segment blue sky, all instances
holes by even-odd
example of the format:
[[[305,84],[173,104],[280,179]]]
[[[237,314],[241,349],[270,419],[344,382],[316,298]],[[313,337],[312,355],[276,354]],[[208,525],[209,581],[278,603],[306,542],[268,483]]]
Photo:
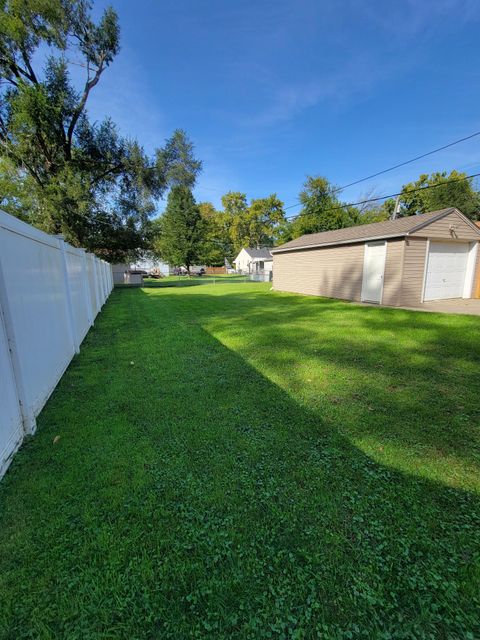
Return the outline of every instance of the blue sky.
[[[250,199],[276,192],[286,205],[294,204],[306,175],[324,175],[339,186],[480,129],[480,90],[479,41],[480,5],[477,0],[316,0],[162,0],[112,0],[119,14],[122,33],[122,51],[93,93],[88,111],[95,120],[110,114],[124,133],[138,138],[148,151],[162,144],[175,128],[185,128],[205,166],[196,189],[196,197],[219,205],[221,195],[229,190],[244,191]],[[374,190],[376,195],[386,195],[423,172],[456,168],[472,173],[480,172],[480,137],[432,157],[345,191],[343,198],[353,201]],[[96,12],[109,3],[97,0]]]

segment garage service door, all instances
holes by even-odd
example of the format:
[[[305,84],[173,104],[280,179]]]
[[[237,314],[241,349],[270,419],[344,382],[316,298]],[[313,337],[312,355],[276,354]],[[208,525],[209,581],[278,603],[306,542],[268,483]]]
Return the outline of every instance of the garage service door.
[[[462,297],[464,288],[469,250],[469,243],[430,242],[425,285],[424,301],[431,300],[454,298]]]

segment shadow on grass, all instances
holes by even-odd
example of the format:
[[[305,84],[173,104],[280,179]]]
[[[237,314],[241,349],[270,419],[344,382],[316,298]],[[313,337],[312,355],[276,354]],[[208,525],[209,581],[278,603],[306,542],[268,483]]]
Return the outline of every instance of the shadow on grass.
[[[284,383],[288,392],[260,373],[284,375],[290,366],[289,358],[313,347],[313,327],[284,336],[283,324],[310,320],[341,323],[353,308],[335,303],[306,304],[303,298],[277,296],[270,299],[258,292],[229,293],[117,290],[40,417],[38,435],[23,448],[0,487],[0,588],[2,637],[193,638],[430,638],[476,637],[480,631],[478,616],[479,541],[480,503],[478,495],[400,472],[374,462],[344,436],[340,417],[313,406],[290,388],[302,380],[294,375]],[[371,344],[362,355],[350,327],[344,336],[337,328],[342,362],[374,373]],[[355,308],[361,315],[355,322],[369,330],[370,309]],[[334,360],[332,338],[328,338],[322,363]],[[398,373],[412,364],[404,355]],[[274,352],[285,349],[286,363]]]
[[[473,383],[480,371],[480,349],[476,338],[480,325],[479,318],[416,313],[402,310],[367,307],[335,301],[276,294],[267,297],[264,290],[226,294],[210,299],[206,294],[175,299],[180,315],[189,314],[216,336],[238,345],[238,351],[249,363],[258,364],[262,371],[288,392],[295,391],[311,407],[317,407],[319,417],[325,413],[325,406],[334,403],[334,428],[350,436],[375,436],[374,441],[381,445],[391,442],[402,445],[424,464],[430,455],[434,462],[444,456],[454,456],[467,464],[473,464],[471,475],[477,477],[480,454],[478,424],[480,417],[480,397]],[[255,337],[242,343],[242,336],[248,333]],[[164,297],[154,298],[153,302],[163,303]],[[451,458],[445,460],[446,465],[454,465]]]

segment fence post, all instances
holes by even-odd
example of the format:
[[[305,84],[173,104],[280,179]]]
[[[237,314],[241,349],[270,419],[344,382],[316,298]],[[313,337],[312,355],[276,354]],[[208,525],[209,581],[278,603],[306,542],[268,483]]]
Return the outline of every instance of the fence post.
[[[64,238],[61,234],[56,236],[62,259],[62,266],[64,285],[66,295],[65,299],[67,315],[67,322],[70,339],[75,353],[78,354],[80,351],[76,333],[76,330],[71,291],[70,283],[68,273],[68,268],[66,250]]]
[[[21,365],[17,349],[14,328],[14,324],[9,304],[7,288],[0,255],[0,312],[3,316],[3,321],[9,349],[17,394],[21,413],[24,433],[30,435],[36,432],[36,419],[28,400],[22,372]],[[0,234],[4,231],[0,227]]]
[[[103,287],[102,270],[102,263],[100,259],[97,259],[97,269],[99,290],[100,302],[100,306],[103,307],[104,303]]]
[[[102,267],[103,267],[102,262],[99,258],[97,261],[98,277],[100,303],[103,308],[104,300],[103,282]]]
[[[104,302],[106,302],[108,294],[107,287],[106,269],[106,265],[105,261],[102,260],[102,278],[103,294]]]
[[[94,285],[96,304],[97,307],[96,312],[100,312],[101,306],[99,289],[98,272],[97,264],[97,260],[96,256],[92,255],[92,259],[94,274]]]
[[[82,278],[84,295],[85,303],[87,311],[87,315],[89,326],[93,326],[93,311],[91,298],[89,286],[88,273],[88,269],[86,253],[86,249],[79,249],[82,253]]]
[[[102,294],[104,303],[106,302],[107,296],[107,289],[106,276],[105,267],[105,263],[102,259],[101,265],[102,277]]]

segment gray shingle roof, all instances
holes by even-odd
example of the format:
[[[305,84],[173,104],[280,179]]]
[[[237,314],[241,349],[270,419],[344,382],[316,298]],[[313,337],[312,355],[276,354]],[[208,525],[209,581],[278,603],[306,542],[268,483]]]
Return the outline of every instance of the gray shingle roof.
[[[454,207],[418,215],[404,217],[393,220],[350,227],[329,231],[304,235],[273,249],[273,253],[289,250],[326,245],[343,244],[369,239],[388,237],[404,236],[424,225],[455,211]]]
[[[251,248],[244,248],[244,249],[249,255],[252,259],[271,259],[271,249],[269,248],[263,248],[259,249]]]

